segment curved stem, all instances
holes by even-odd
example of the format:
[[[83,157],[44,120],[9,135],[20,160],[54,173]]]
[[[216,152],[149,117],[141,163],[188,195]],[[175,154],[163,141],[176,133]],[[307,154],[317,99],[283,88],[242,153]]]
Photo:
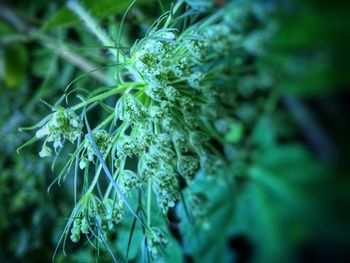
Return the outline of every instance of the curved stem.
[[[93,97],[76,105],[72,107],[73,110],[77,110],[86,106],[94,102],[102,100],[109,97],[110,96],[117,94],[124,91],[128,89],[132,89],[136,87],[140,83],[136,83],[130,84],[131,83],[127,83],[122,85],[121,85],[118,87],[109,91]]]

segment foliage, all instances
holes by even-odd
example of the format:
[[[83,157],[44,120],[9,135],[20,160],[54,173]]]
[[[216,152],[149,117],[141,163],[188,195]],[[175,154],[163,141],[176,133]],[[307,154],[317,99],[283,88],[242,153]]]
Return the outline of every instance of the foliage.
[[[336,149],[310,112],[295,95],[317,96],[346,82],[344,76],[333,71],[331,61],[336,58],[330,43],[320,36],[323,15],[318,16],[311,2],[303,5],[296,1],[289,4],[283,1],[209,1],[179,0],[171,4],[164,1],[101,1],[69,1],[65,4],[40,2],[33,4],[25,17],[9,6],[1,6],[0,32],[4,34],[1,40],[1,103],[5,106],[0,110],[1,129],[1,148],[0,207],[0,261],[48,261],[52,256],[56,262],[111,262],[128,261],[185,262],[190,259],[196,262],[297,262],[304,259],[300,249],[317,241],[318,235],[325,227],[334,227],[334,233],[342,233],[343,222],[332,215],[331,203],[333,199],[348,200],[345,195],[348,182],[338,184],[333,178],[332,166],[317,160],[316,154],[329,161]],[[321,238],[341,247],[347,239],[325,233]],[[334,198],[325,194],[329,182],[334,185]],[[249,254],[236,245],[237,239],[248,246]],[[329,26],[325,32],[336,38],[333,27]],[[24,125],[31,125],[18,134],[15,129]],[[308,25],[302,33],[300,22]],[[21,154],[15,155],[16,147]]]

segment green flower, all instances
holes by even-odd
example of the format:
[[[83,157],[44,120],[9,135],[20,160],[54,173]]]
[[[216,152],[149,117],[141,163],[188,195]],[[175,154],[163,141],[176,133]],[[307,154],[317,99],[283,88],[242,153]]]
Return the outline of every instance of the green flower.
[[[144,107],[142,104],[136,97],[129,93],[126,93],[119,99],[115,107],[115,113],[116,115],[120,120],[132,123],[145,121],[146,117],[146,112]]]
[[[40,155],[42,157],[46,156],[50,156],[48,148],[46,145],[46,142],[53,142],[53,145],[57,153],[57,149],[63,147],[63,140],[67,139],[73,143],[80,136],[83,125],[81,119],[77,116],[73,110],[69,109],[59,108],[51,115],[49,120],[36,132],[36,137],[39,139],[46,137],[45,141],[44,146]]]
[[[180,174],[185,177],[189,177],[195,174],[197,171],[199,167],[199,163],[198,158],[197,158],[190,156],[179,156],[177,162],[177,169]]]
[[[125,194],[130,194],[130,191],[138,187],[141,187],[143,183],[141,178],[134,173],[133,171],[129,170],[123,170],[120,174],[118,180],[120,188],[121,191]]]
[[[48,146],[44,145],[43,145],[42,149],[39,153],[39,156],[42,158],[47,157],[52,155],[52,151]]]
[[[81,222],[80,218],[75,218],[77,219],[74,219],[73,225],[71,229],[71,233],[70,238],[72,241],[72,242],[76,242],[75,243],[79,241],[81,236]]]
[[[102,129],[103,130],[99,130],[93,131],[93,136],[97,146],[100,152],[103,157],[106,157],[107,151],[108,148],[112,141],[112,139],[109,135],[107,131]],[[94,148],[90,140],[86,134],[86,137],[84,146],[87,156],[88,161],[94,161],[94,157],[97,156]],[[80,168],[85,167],[86,167],[86,164],[87,160],[83,157],[80,163]]]
[[[163,231],[159,228],[155,227],[153,227],[146,232],[147,238],[147,247],[153,259],[157,259],[160,255],[160,251],[158,251],[168,245],[168,240],[166,236]]]
[[[175,206],[175,202],[178,200],[179,196],[179,188],[178,184],[179,184],[176,173],[173,172],[168,170],[162,170],[164,171],[160,171],[154,176],[154,180],[153,189],[157,196],[157,201],[164,214],[166,214],[169,208],[171,208]]]

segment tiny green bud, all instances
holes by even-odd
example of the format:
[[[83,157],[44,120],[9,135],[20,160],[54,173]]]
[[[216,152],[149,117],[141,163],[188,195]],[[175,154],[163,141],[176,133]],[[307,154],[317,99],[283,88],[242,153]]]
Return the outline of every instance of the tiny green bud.
[[[48,157],[52,155],[52,151],[48,146],[44,145],[43,145],[42,149],[39,153],[39,155],[41,158]]]

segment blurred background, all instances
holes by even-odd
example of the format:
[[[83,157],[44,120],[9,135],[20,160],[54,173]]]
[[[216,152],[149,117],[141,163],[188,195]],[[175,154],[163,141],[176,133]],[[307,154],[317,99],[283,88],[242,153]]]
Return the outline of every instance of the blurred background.
[[[208,258],[227,258],[222,260],[228,262],[344,262],[350,258],[350,131],[349,53],[350,25],[348,4],[340,1],[294,0],[253,1],[255,10],[264,19],[278,24],[277,33],[268,37],[266,49],[257,62],[265,77],[258,80],[242,80],[240,91],[245,100],[239,108],[239,116],[249,132],[250,144],[242,144],[230,150],[240,153],[241,159],[232,163],[232,173],[239,178],[232,202],[215,193],[218,208],[221,212],[213,212],[210,221],[218,223],[215,232],[206,234],[207,244],[192,244],[190,236],[177,237],[179,243],[185,244],[183,260],[187,262],[211,262]],[[65,1],[7,1],[1,0],[0,5],[0,244],[0,262],[49,262],[73,203],[73,189],[68,179],[61,187],[55,186],[48,195],[47,188],[55,177],[57,171],[51,171],[50,163],[37,155],[40,145],[34,144],[17,154],[16,149],[34,135],[30,132],[18,132],[19,127],[33,125],[50,111],[40,99],[53,103],[60,97],[69,83],[79,77],[74,87],[99,86],[113,83],[113,69],[104,49],[100,49],[97,42],[65,6]],[[138,0],[126,21],[122,44],[128,46],[144,34],[153,21],[163,12],[157,0]],[[85,5],[115,39],[121,17],[129,4],[130,0],[83,0]],[[96,262],[97,255],[90,245],[71,247],[67,258],[59,253],[55,262]],[[265,115],[257,118],[262,103],[269,109],[269,103],[253,93],[254,89],[266,81],[276,90],[275,104]],[[101,253],[99,262],[109,262],[109,258]],[[225,5],[226,1],[212,1],[217,7]],[[218,233],[225,237],[222,242],[215,242]],[[237,134],[233,129],[230,135],[234,142]],[[246,173],[252,180],[246,183]],[[169,1],[163,1],[165,7],[169,6]],[[198,235],[188,230],[187,235]]]

